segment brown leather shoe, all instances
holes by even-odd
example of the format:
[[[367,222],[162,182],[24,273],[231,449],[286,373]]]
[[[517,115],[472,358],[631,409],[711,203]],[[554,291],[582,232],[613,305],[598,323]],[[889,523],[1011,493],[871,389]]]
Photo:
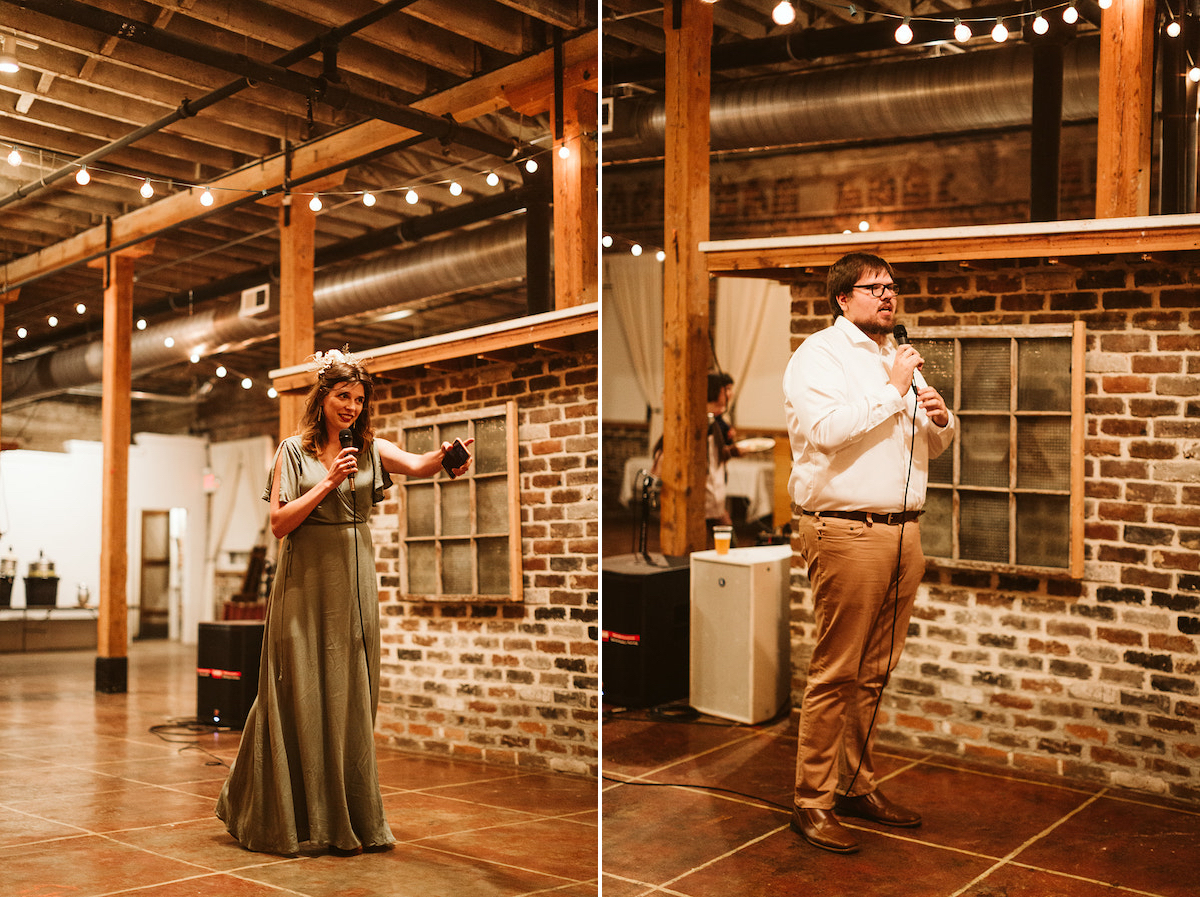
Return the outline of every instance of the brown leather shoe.
[[[848,830],[841,825],[830,810],[811,808],[794,807],[790,823],[790,827],[815,846],[827,850],[840,853],[851,853],[858,850],[858,843]]]
[[[921,825],[922,819],[918,813],[893,803],[877,790],[868,794],[853,797],[847,796],[839,796],[835,809],[839,815],[850,816],[865,819],[887,825],[902,827],[917,827]]]

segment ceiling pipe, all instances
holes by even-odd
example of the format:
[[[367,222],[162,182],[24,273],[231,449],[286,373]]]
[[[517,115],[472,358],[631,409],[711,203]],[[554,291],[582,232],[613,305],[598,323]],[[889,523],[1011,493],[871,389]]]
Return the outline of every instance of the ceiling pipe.
[[[784,31],[761,38],[713,46],[710,67],[713,72],[843,56],[860,56],[865,53],[900,49],[895,37],[897,18],[887,17],[868,22],[824,29],[806,28]],[[607,87],[651,81],[662,81],[665,77],[665,57],[660,54],[604,62],[604,80]],[[912,17],[909,21],[913,36],[907,48],[953,43],[955,16],[948,14],[931,17]],[[967,21],[996,18],[1010,18],[1029,14],[1028,4],[1018,1],[962,11]]]
[[[185,100],[172,112],[67,164],[36,180],[20,186],[10,194],[0,199],[0,208],[43,191],[55,182],[76,172],[81,165],[88,165],[165,128],[183,119],[196,116],[200,112],[236,94],[250,86],[251,81],[243,76],[195,100]],[[299,46],[275,60],[272,65],[286,67],[321,51],[326,42],[340,40],[415,2],[415,0],[391,0],[371,11]]]
[[[412,303],[434,296],[488,287],[525,277],[525,223],[521,215],[498,223],[409,247],[360,266],[340,269],[316,277],[314,288],[314,319],[319,323]],[[131,362],[134,376],[186,361],[193,351],[211,354],[225,347],[273,337],[278,331],[277,316],[242,316],[236,303],[228,303],[187,316],[157,322],[131,335]],[[98,340],[4,366],[2,393],[7,408],[102,382],[103,341]],[[171,337],[175,345],[166,347],[165,338]]]
[[[202,64],[240,75],[253,81],[271,84],[281,89],[323,102],[335,108],[345,109],[506,160],[511,160],[536,151],[535,147],[525,146],[457,123],[451,117],[434,115],[411,107],[359,96],[324,76],[315,78],[275,65],[254,60],[242,54],[233,53],[181,37],[143,23],[71,0],[20,0],[22,6],[65,21]]]
[[[1032,114],[1033,50],[1027,45],[1014,43],[994,50],[793,74],[714,85],[711,102],[711,147],[714,152],[761,148],[930,137],[934,135],[1029,126]],[[662,157],[665,143],[665,110],[662,96],[616,98],[613,110],[613,131],[605,136],[605,158],[608,162]],[[1077,38],[1064,49],[1063,120],[1070,121],[1094,119],[1098,114],[1099,37]]]

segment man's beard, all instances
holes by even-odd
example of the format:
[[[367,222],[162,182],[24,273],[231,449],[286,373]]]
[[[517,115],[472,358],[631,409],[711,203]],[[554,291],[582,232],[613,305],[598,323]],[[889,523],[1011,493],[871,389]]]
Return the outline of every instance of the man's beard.
[[[871,336],[884,336],[892,334],[892,329],[885,325],[875,321],[869,321],[856,324],[862,332]]]

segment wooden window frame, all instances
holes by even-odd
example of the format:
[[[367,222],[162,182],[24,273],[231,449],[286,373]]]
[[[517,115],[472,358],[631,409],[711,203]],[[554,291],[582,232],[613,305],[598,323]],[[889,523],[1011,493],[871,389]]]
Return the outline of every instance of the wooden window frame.
[[[1068,324],[996,326],[922,327],[912,341],[918,350],[925,341],[954,341],[954,387],[953,411],[959,423],[959,431],[949,451],[954,452],[952,483],[930,483],[930,488],[949,488],[952,496],[951,531],[953,557],[929,555],[927,559],[932,566],[1079,579],[1084,573],[1084,450],[1085,424],[1085,326],[1081,320]],[[1018,382],[1016,343],[1034,339],[1071,339],[1071,371],[1069,411],[1045,413],[1041,416],[1070,417],[1068,507],[1068,562],[1066,567],[1050,567],[1016,563],[1016,496],[1029,494],[1062,495],[1063,490],[1018,487],[1016,475],[1018,460],[1017,421],[1040,415],[1016,409]],[[1005,414],[1009,422],[1009,474],[1007,487],[985,488],[963,484],[961,475],[962,387],[961,340],[1007,339],[1012,346],[1009,409],[1005,412],[986,412]],[[1009,546],[1007,563],[960,558],[960,495],[961,491],[991,491],[1008,495]]]
[[[470,513],[471,531],[466,537],[474,550],[478,540],[496,536],[476,533],[478,519],[475,484],[481,478],[505,478],[508,487],[507,520],[509,591],[502,594],[473,592],[467,593],[415,593],[410,590],[408,546],[411,542],[434,542],[438,568],[438,581],[442,579],[442,538],[458,540],[463,536],[442,537],[440,487],[449,480],[444,473],[428,478],[407,477],[399,482],[402,498],[397,537],[401,547],[399,566],[400,591],[407,600],[447,603],[514,603],[523,601],[522,542],[520,524],[520,486],[516,400],[510,400],[504,404],[410,419],[399,425],[399,443],[403,449],[407,443],[408,431],[467,422],[472,434],[476,421],[503,416],[506,430],[505,471],[494,474],[478,474],[474,465],[463,477],[470,482]],[[433,536],[409,537],[408,532],[408,487],[433,484],[436,498],[434,503],[435,529]],[[472,571],[473,584],[478,587],[477,554]]]

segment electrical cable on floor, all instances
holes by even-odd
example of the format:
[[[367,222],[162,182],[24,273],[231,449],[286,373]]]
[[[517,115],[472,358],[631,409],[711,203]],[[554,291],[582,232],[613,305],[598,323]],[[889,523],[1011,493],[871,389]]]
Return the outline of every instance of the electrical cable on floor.
[[[184,745],[176,752],[181,754],[185,751],[196,750],[212,758],[205,762],[205,766],[229,766],[226,762],[200,745],[198,738],[215,734],[219,731],[218,727],[195,718],[172,719],[168,723],[151,726],[148,731],[168,743]]]
[[[614,778],[607,775],[602,775],[603,780],[618,784],[643,787],[661,787],[697,789],[725,793],[734,795],[772,806],[789,813],[791,812],[791,807],[748,793],[721,787],[690,783],[669,783],[632,781]]]

